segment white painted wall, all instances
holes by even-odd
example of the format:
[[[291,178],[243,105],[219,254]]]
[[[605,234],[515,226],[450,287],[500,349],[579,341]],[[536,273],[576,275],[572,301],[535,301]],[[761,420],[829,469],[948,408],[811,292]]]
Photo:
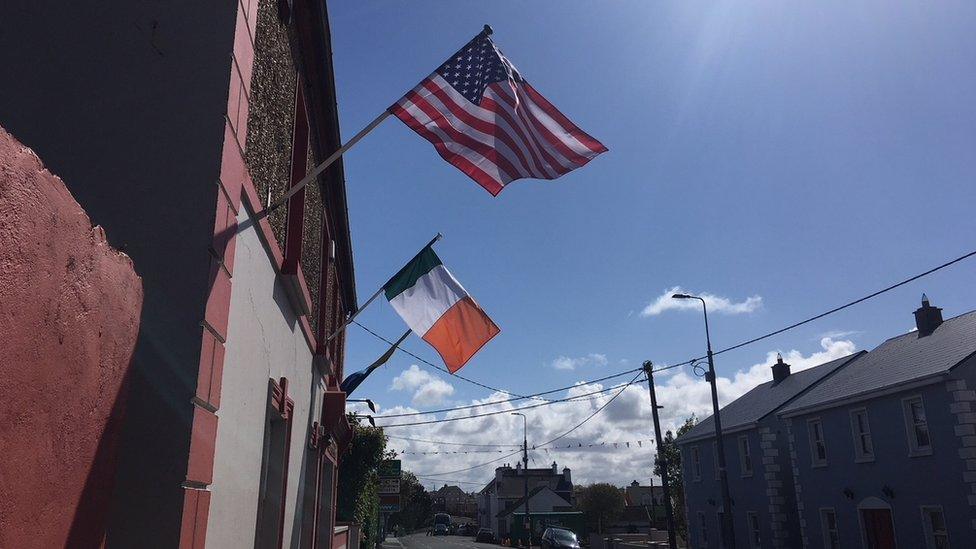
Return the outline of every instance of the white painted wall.
[[[294,416],[291,436],[284,530],[284,547],[299,547],[301,513],[295,511],[301,502],[305,483],[303,475],[310,414],[319,415],[321,402],[313,402],[312,395],[321,395],[320,378],[313,374],[313,358],[285,289],[260,238],[252,225],[246,208],[242,206],[237,237],[225,363],[223,373],[215,456],[207,545],[214,548],[253,547],[259,490],[269,378],[288,377],[289,395],[294,401]]]

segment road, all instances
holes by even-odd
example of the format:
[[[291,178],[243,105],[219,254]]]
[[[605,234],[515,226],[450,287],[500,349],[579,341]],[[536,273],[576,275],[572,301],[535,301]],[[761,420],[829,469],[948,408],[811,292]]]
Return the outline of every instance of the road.
[[[467,536],[448,535],[442,536],[428,536],[422,533],[404,536],[399,538],[388,537],[386,541],[382,544],[382,549],[499,549],[499,546],[494,544],[480,543],[475,542],[473,537]]]

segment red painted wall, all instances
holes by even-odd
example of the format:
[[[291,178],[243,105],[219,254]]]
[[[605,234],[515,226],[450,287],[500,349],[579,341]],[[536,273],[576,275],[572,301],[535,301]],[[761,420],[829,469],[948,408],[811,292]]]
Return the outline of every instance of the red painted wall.
[[[0,524],[0,548],[97,547],[103,538],[114,473],[118,430],[124,406],[124,387],[139,329],[143,297],[141,281],[128,257],[108,246],[103,229],[92,226],[89,218],[59,178],[47,171],[34,153],[0,127],[0,365]]]

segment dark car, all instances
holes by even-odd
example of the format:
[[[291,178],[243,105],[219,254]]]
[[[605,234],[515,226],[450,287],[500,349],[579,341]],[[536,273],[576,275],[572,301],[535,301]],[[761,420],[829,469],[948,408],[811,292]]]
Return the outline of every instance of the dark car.
[[[477,531],[476,537],[476,542],[487,543],[495,543],[495,538],[493,532],[487,528],[482,528]]]
[[[468,524],[463,524],[458,527],[457,531],[457,535],[464,536],[471,536],[475,533],[472,525]]]
[[[540,546],[544,549],[579,549],[580,546],[576,534],[570,530],[562,528],[556,528],[550,527],[545,530],[542,536]]]
[[[447,535],[449,532],[447,525],[443,524],[435,524],[433,531],[433,536],[442,535]]]

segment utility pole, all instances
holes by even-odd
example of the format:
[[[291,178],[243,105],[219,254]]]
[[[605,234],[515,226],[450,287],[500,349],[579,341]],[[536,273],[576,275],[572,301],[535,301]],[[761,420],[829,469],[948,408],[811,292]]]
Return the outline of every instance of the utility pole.
[[[655,432],[657,455],[657,463],[661,477],[668,530],[668,541],[670,549],[677,549],[676,536],[673,508],[670,492],[670,486],[667,460],[663,453],[664,448],[661,433],[658,410],[663,407],[657,404],[655,387],[653,377],[652,362],[648,360],[642,364],[647,377],[652,410],[652,415]],[[653,499],[653,478],[651,483]]]
[[[706,303],[702,297],[678,293],[671,297],[675,299],[696,299],[702,302],[706,336],[708,369],[706,379],[710,384],[713,409],[714,426],[716,441],[721,493],[723,502],[722,525],[722,536],[725,549],[735,549],[734,531],[731,498],[728,481],[724,442],[717,392],[716,376],[710,338]]]
[[[532,526],[529,511],[529,494],[527,440],[527,420],[524,414],[515,412],[511,414],[523,417],[523,468],[524,490],[525,516],[525,522],[524,526],[527,532],[527,542],[525,547],[531,547]]]

